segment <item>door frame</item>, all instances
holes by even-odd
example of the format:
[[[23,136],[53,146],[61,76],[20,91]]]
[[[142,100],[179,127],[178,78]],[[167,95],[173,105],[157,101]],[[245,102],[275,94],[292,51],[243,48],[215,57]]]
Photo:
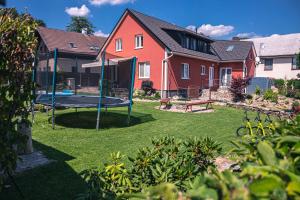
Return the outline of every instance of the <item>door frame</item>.
[[[227,69],[230,69],[231,71],[231,81],[232,79],[232,67],[222,67],[220,68],[219,77],[219,83],[220,87],[225,88],[229,87],[227,86],[223,86],[222,83],[222,76],[221,78],[222,73],[222,69],[225,69],[226,71],[226,75],[227,73]],[[227,81],[227,77],[226,79],[227,76],[225,76],[226,81]]]
[[[209,69],[209,75],[208,73],[209,77],[208,84],[209,88],[214,86],[214,75],[215,71],[214,66],[210,66]]]

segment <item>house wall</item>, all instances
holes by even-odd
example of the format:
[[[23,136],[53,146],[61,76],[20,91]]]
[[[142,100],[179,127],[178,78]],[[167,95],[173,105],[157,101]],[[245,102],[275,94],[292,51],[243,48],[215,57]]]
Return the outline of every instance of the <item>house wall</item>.
[[[246,59],[245,64],[247,67],[247,73],[248,71],[247,76],[250,77],[254,77],[255,75],[256,64],[254,50],[252,49],[249,53],[248,57]]]
[[[264,69],[264,60],[265,59],[261,58],[261,62],[256,68],[256,76],[259,77],[267,77],[279,79],[279,78],[284,79],[292,79],[297,78],[297,74],[300,73],[300,70],[292,70],[292,57],[273,57],[273,70],[269,71]]]
[[[135,78],[135,89],[140,89],[143,80],[149,80],[153,81],[154,88],[160,90],[161,86],[161,77],[162,61],[164,58],[165,50],[163,46],[140,24],[130,15],[126,14],[118,27],[110,38],[106,47],[106,53],[114,55],[117,57],[137,57],[137,62]],[[139,75],[138,62],[150,62],[150,79],[140,79],[138,75]],[[135,35],[142,34],[143,36],[143,49],[135,49]],[[115,40],[121,38],[123,47],[122,51],[116,51]]]
[[[174,56],[169,59],[169,73],[168,75],[169,79],[168,84],[169,82],[169,89],[172,90],[177,90],[181,88],[184,89],[188,88],[190,86],[199,86],[200,88],[204,88],[208,87],[209,71],[209,67],[213,66],[214,68],[214,78],[218,77],[218,64],[215,62],[208,61],[186,57],[180,56]],[[189,64],[189,75],[190,75],[189,79],[182,79],[181,76],[181,67],[182,63],[185,63]],[[204,65],[205,67],[205,75],[201,75],[201,66]]]

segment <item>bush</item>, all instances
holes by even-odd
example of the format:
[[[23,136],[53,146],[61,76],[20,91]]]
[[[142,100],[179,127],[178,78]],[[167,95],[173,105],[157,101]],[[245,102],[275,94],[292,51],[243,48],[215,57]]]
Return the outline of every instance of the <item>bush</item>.
[[[285,84],[285,83],[284,79],[274,79],[273,82],[274,82],[274,86],[278,89],[283,88]]]
[[[125,193],[131,193],[141,191],[145,188],[167,182],[173,183],[179,188],[184,191],[186,190],[186,184],[194,179],[194,177],[199,175],[208,169],[209,166],[214,166],[214,161],[217,155],[219,155],[221,151],[220,145],[210,138],[190,138],[186,140],[179,140],[169,136],[152,140],[152,146],[139,149],[135,158],[128,158],[130,162],[130,166],[128,168],[124,163],[120,153],[115,153],[111,155],[112,161],[110,164],[105,164],[103,168],[86,170],[81,173],[84,179],[87,183],[89,187],[88,193],[79,196],[97,197],[97,199],[110,199]]]
[[[264,94],[263,98],[265,99],[263,100],[269,100],[276,103],[278,102],[278,93],[275,92],[274,93],[272,89],[267,89]]]
[[[257,95],[261,95],[261,88],[258,86],[256,86],[255,91],[256,96]]]
[[[248,86],[250,79],[248,78],[244,79],[244,78],[239,77],[237,78],[233,78],[230,86],[229,90],[233,96],[233,99],[232,99],[234,102],[243,101],[245,100],[245,96],[244,92],[246,87]]]
[[[3,174],[12,173],[16,166],[17,160],[18,158],[15,146],[22,147],[26,142],[27,138],[18,131],[16,125],[20,124],[30,126],[29,115],[30,114],[29,109],[33,97],[31,93],[34,86],[32,82],[32,64],[34,60],[34,53],[37,47],[38,39],[36,36],[36,32],[37,24],[29,14],[18,15],[15,9],[0,9],[1,13],[0,18],[0,193],[1,191]]]
[[[296,199],[300,199],[300,155],[298,152],[300,144],[300,116],[298,116],[294,122],[288,121],[282,121],[276,128],[275,132],[271,135],[267,135],[263,139],[248,135],[233,143],[234,147],[232,154],[237,160],[237,164],[241,167],[238,173],[234,173],[228,170],[221,172],[212,169],[210,173],[205,173],[196,177],[188,184],[186,192],[182,192],[175,184],[165,183],[155,187],[151,187],[138,194],[139,199],[172,199],[176,200],[185,199],[231,199],[235,200],[264,199],[276,199],[281,200]],[[130,195],[126,197],[136,197]]]
[[[154,94],[155,94],[156,90],[156,89],[153,88],[153,82],[149,80],[144,80],[146,81],[142,81],[141,89],[144,91],[145,95],[150,96]]]
[[[294,98],[299,99],[300,99],[300,91],[295,91],[295,93]]]

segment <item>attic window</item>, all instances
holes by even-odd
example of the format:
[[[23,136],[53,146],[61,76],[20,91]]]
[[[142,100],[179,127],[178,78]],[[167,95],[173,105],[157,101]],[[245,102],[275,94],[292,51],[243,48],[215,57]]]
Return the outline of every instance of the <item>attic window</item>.
[[[70,48],[76,48],[78,47],[74,44],[76,43],[71,42],[69,44]]]
[[[231,46],[228,46],[226,50],[227,52],[232,51],[233,51],[234,47],[234,45],[229,45]]]

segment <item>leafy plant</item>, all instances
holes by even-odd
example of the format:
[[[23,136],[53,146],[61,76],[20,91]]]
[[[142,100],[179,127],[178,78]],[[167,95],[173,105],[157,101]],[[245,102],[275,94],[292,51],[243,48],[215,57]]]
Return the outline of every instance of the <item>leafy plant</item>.
[[[153,88],[153,82],[149,80],[144,80],[146,81],[142,81],[141,89],[143,90],[145,95],[148,96],[150,96],[156,93],[156,89]]]
[[[257,95],[261,95],[262,91],[261,93],[261,88],[258,86],[256,86],[255,91],[256,96]]]
[[[15,9],[1,9],[0,22],[0,104],[0,171],[6,173],[11,173],[16,168],[17,154],[15,146],[21,147],[26,143],[27,138],[17,131],[17,125],[21,123],[30,126],[30,121],[28,120],[29,112],[29,108],[33,97],[31,93],[34,86],[32,82],[32,64],[34,60],[34,53],[37,47],[37,43],[38,41],[35,32],[37,24],[33,18],[29,14],[18,15]],[[3,176],[0,172],[0,189]]]
[[[183,141],[167,136],[162,138],[156,138],[152,139],[152,146],[139,149],[135,158],[128,158],[131,163],[130,167],[126,168],[124,163],[122,162],[120,153],[112,154],[112,164],[106,164],[104,168],[102,169],[85,170],[82,174],[89,187],[88,192],[79,196],[79,198],[83,198],[95,196],[100,199],[119,197],[123,194],[137,192],[149,187],[169,182],[174,184],[179,188],[184,191],[186,190],[186,184],[196,176],[207,170],[209,166],[214,166],[214,160],[216,156],[220,154],[221,150],[220,145],[210,138],[190,138]]]
[[[278,93],[275,92],[274,93],[272,89],[267,89],[264,94],[263,96],[264,100],[269,100],[276,103],[278,102]]]
[[[299,152],[300,148],[300,117],[298,116],[294,122],[290,121],[283,121],[277,125],[276,131],[273,135],[269,135],[264,138],[259,138],[248,136],[243,138],[237,142],[234,142],[235,147],[231,154],[237,159],[237,163],[240,167],[240,171],[238,174],[228,170],[223,172],[219,172],[212,168],[210,173],[204,173],[196,177],[187,184],[185,192],[174,184],[170,184],[164,183],[158,186],[145,189],[141,194],[127,195],[127,197],[132,198],[139,197],[139,199],[212,199],[216,200],[221,199],[245,200],[254,199],[277,199],[284,200],[300,198],[300,156]]]
[[[246,87],[248,86],[250,79],[248,78],[243,78],[239,77],[237,78],[233,78],[231,82],[231,84],[229,90],[232,94],[233,96],[233,100],[234,102],[243,101],[245,100],[245,96],[244,92]]]

